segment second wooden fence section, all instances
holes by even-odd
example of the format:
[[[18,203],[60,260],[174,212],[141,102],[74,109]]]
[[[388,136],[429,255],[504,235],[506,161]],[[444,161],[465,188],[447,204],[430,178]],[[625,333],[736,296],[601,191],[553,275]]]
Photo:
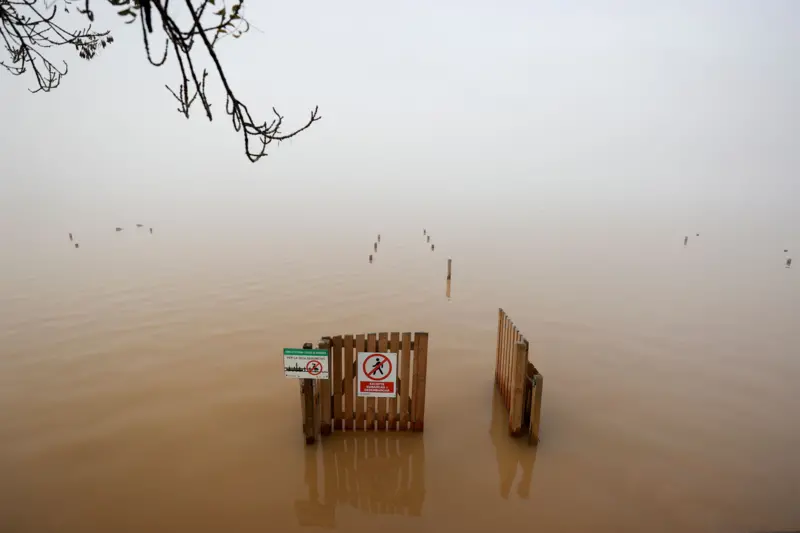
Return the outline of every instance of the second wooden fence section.
[[[539,431],[542,395],[543,378],[536,368],[529,360],[529,343],[506,314],[503,309],[499,309],[498,332],[496,358],[495,380],[509,415],[509,430],[512,436],[521,436],[528,433],[531,444],[539,441]]]

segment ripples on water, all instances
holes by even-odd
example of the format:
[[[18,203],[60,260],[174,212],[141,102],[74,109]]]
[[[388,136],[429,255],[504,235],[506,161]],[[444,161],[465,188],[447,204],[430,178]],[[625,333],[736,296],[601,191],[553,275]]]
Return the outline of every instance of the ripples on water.
[[[800,442],[797,408],[799,287],[796,274],[759,256],[736,262],[726,250],[693,240],[684,250],[681,235],[657,244],[636,241],[636,254],[625,253],[624,234],[612,245],[599,234],[566,244],[510,231],[479,246],[453,228],[432,232],[437,248],[432,253],[418,229],[397,223],[381,228],[382,242],[371,266],[372,232],[301,228],[267,240],[254,228],[208,229],[202,238],[169,228],[81,235],[78,251],[53,236],[27,245],[17,242],[0,283],[0,530],[14,532],[296,531],[311,526],[356,531],[439,531],[451,526],[463,531],[491,531],[500,527],[565,531],[741,531],[797,527],[800,522],[800,462],[793,460]],[[425,435],[338,435],[309,450],[302,446],[297,383],[282,378],[280,349],[341,332],[426,330],[432,333]],[[532,343],[533,360],[547,377],[541,445],[535,450],[506,438],[504,415],[491,390],[498,306],[505,307]],[[445,295],[446,256],[455,257],[450,300]]]

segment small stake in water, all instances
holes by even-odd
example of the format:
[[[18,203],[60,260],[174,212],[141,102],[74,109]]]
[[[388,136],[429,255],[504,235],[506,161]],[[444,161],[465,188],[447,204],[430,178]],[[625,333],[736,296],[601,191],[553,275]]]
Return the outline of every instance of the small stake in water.
[[[73,241],[73,234],[71,233],[69,233],[69,237],[70,241]]]
[[[427,241],[429,244],[430,240],[430,236],[427,236]]]
[[[786,261],[786,268],[791,268],[792,260],[792,258],[788,258]]]
[[[451,280],[452,263],[452,259],[450,258],[448,258],[447,263],[447,279],[448,281]]]
[[[698,233],[696,233],[696,236],[698,237],[701,235]]]
[[[431,247],[431,251],[434,251],[434,246],[432,243]]]
[[[150,235],[151,234],[153,234],[153,228],[149,228]]]
[[[79,243],[75,243],[75,245],[74,245],[76,249],[79,248]]]
[[[381,240],[381,236],[379,233],[377,236],[377,241],[379,244]]]
[[[427,234],[426,229],[423,229],[423,235],[425,236]]]
[[[684,241],[684,246],[686,246],[688,242],[688,236],[685,236]]]
[[[373,261],[373,256],[371,253],[369,256],[369,262],[372,263]]]
[[[120,232],[123,231],[123,228],[119,227],[117,227],[115,228],[116,232]]]
[[[374,251],[377,252],[378,245],[376,241],[374,244]]]

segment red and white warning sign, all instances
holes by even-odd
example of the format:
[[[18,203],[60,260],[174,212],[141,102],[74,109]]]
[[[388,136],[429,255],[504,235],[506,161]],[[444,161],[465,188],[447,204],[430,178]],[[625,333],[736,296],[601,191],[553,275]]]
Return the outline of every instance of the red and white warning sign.
[[[397,353],[358,352],[357,356],[358,381],[357,396],[364,397],[385,397],[394,398],[397,394]]]

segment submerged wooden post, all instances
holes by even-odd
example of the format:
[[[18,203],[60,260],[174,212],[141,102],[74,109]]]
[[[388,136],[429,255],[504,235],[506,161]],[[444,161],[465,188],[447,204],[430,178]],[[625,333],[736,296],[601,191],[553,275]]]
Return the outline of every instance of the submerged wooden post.
[[[430,236],[427,236],[427,241],[429,244],[430,240]]]
[[[302,379],[300,384],[301,390],[303,421],[303,430],[306,444],[309,445],[314,443],[316,439],[316,427],[315,416],[316,412],[314,398],[314,379]],[[313,349],[313,343],[305,343],[302,349]]]
[[[534,380],[534,394],[530,427],[529,444],[539,444],[539,435],[541,412],[543,382],[543,378],[541,374],[535,373],[533,378]]]
[[[450,258],[448,258],[447,263],[447,280],[451,280],[452,263],[452,259]]]
[[[512,383],[509,422],[511,435],[516,437],[522,434],[525,388],[525,379],[527,368],[527,345],[523,342],[516,342],[513,354],[512,371]]]

